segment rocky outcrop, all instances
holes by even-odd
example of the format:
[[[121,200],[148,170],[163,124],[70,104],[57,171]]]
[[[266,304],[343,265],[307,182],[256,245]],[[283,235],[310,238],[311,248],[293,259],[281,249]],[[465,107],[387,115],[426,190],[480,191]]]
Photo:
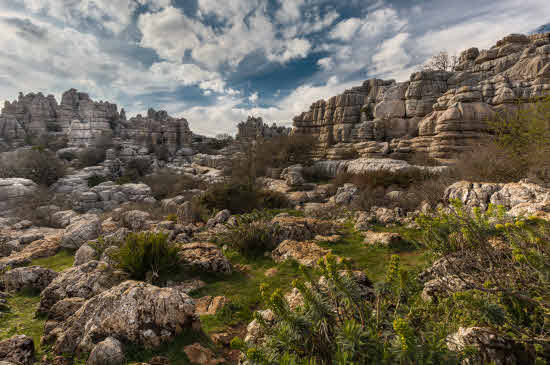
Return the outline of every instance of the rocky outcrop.
[[[95,345],[87,361],[86,365],[121,365],[125,363],[125,358],[124,353],[122,349],[122,344],[116,338],[109,337]]]
[[[218,247],[214,244],[198,242],[196,243],[192,243],[180,245],[178,254],[182,264],[190,269],[205,272],[209,272],[229,274],[232,272],[231,264]]]
[[[70,249],[77,249],[88,241],[98,238],[101,233],[101,222],[98,216],[93,214],[87,214],[77,217],[79,218],[73,220],[70,225],[66,228],[61,240],[61,246]]]
[[[26,289],[41,291],[49,285],[58,275],[55,271],[37,266],[30,266],[32,267],[15,268],[17,269],[10,270],[3,274],[2,278],[5,287],[7,291],[12,291],[17,292]]]
[[[125,281],[119,285],[93,297],[84,303],[78,311],[45,334],[44,342],[53,344],[53,350],[59,354],[92,351],[97,344],[110,337],[115,338],[122,342],[143,346],[148,348],[157,347],[164,343],[169,341],[186,328],[200,328],[193,301],[188,295],[173,288],[161,288],[141,282],[131,281]]]
[[[62,299],[75,297],[87,299],[113,287],[126,280],[128,276],[126,273],[116,270],[105,262],[91,261],[90,262],[74,267],[69,268],[63,271],[42,291],[40,303],[37,313],[42,314],[47,314],[52,306]]]
[[[260,117],[256,118],[251,116],[249,116],[246,121],[241,122],[237,125],[238,131],[236,139],[240,141],[247,141],[254,140],[258,138],[265,138],[267,139],[279,136],[289,135],[292,129],[287,127],[282,126],[278,126],[274,123],[270,126],[263,122],[263,119]]]
[[[313,242],[301,242],[290,240],[285,240],[274,250],[272,252],[272,256],[274,261],[279,263],[291,259],[296,261],[302,265],[311,267],[317,264],[318,260],[330,253],[330,250],[324,249]]]
[[[157,111],[153,109],[149,109],[146,116],[138,115],[124,123],[125,127],[121,134],[123,138],[131,140],[135,143],[144,147],[152,147],[156,148],[165,147],[173,156],[180,147],[189,147],[192,142],[192,135],[187,120],[183,118],[174,118],[168,115],[167,111]]]
[[[16,364],[26,365],[30,365],[34,363],[34,343],[33,339],[27,336],[23,335],[17,335],[5,340],[0,341],[0,361],[12,362]]]
[[[359,175],[364,174],[378,172],[386,172],[394,174],[403,173],[419,173],[440,174],[448,168],[444,166],[424,166],[412,165],[406,161],[387,158],[360,158],[349,160],[325,160],[316,162],[312,168],[313,172],[322,176],[331,177],[336,177],[337,175],[346,173]]]
[[[4,179],[0,179],[0,216],[9,216],[21,201],[32,196],[34,192],[36,192],[38,188],[36,184],[31,180],[20,178],[8,178]]]
[[[408,81],[400,83],[375,79],[367,80],[361,85],[329,99],[315,102],[310,109],[294,118],[295,133],[316,136],[320,146],[313,155],[318,158],[342,159],[347,155],[358,154],[363,157],[403,157],[412,152],[428,153],[432,157],[444,160],[451,158],[479,143],[488,135],[487,121],[497,113],[515,111],[514,101],[518,99],[531,100],[547,93],[550,88],[550,32],[528,36],[514,34],[504,38],[489,50],[468,49],[461,54],[455,71],[424,71],[413,73]]]

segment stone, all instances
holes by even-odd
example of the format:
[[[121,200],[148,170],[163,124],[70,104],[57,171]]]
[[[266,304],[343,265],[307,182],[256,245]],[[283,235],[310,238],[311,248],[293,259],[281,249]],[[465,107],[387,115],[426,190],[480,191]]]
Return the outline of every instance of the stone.
[[[359,195],[359,188],[353,184],[347,183],[337,189],[336,195],[333,198],[335,203],[337,204],[350,205]]]
[[[128,278],[128,274],[115,269],[106,263],[97,261],[92,261],[78,266],[74,266],[63,271],[42,291],[39,307],[37,311],[38,314],[47,314],[52,306],[62,299],[76,297],[88,299],[101,293],[120,283]]]
[[[91,240],[98,238],[101,232],[101,222],[98,216],[91,214],[83,215],[72,221],[72,223],[66,228],[61,240],[61,247],[72,249],[77,249],[85,243]]]
[[[274,242],[281,242],[285,240],[304,241],[311,240],[318,235],[325,235],[332,234],[338,228],[333,222],[311,218],[307,218],[286,216],[277,216],[270,222],[278,227]]]
[[[48,315],[48,319],[58,322],[59,321],[63,321],[68,318],[79,310],[86,301],[86,299],[78,297],[73,297],[60,300],[51,307]]]
[[[37,191],[38,187],[34,182],[28,179],[18,178],[0,178],[0,216],[10,216],[13,212],[22,201],[30,197]]]
[[[70,225],[72,220],[77,217],[78,217],[78,213],[74,211],[70,210],[64,210],[66,211],[61,211],[57,212],[52,215],[52,224],[54,227],[61,228],[65,228]]]
[[[331,252],[330,250],[324,249],[313,242],[301,242],[290,240],[285,240],[274,250],[272,252],[272,256],[274,261],[279,263],[287,260],[292,259],[303,265],[311,267],[316,265],[318,260],[322,258]]]
[[[240,122],[237,126],[238,131],[236,136],[236,140],[241,141],[250,141],[255,140],[258,138],[262,138],[269,139],[274,137],[290,135],[291,128],[280,126],[274,124],[270,126],[264,123],[261,117],[256,118],[251,116],[249,116],[246,121]]]
[[[97,253],[92,247],[87,244],[84,244],[76,251],[73,266],[78,266],[93,260],[97,259]]]
[[[483,363],[489,363],[497,365],[518,364],[530,364],[535,363],[534,351],[531,351],[522,344],[516,342],[504,335],[499,334],[490,329],[481,327],[460,327],[457,332],[448,336],[446,340],[447,346],[450,350],[458,352],[463,350],[469,346],[475,347],[478,351],[476,356],[479,361]]]
[[[131,210],[123,213],[122,217],[122,221],[123,225],[133,231],[146,230],[150,227],[149,221],[151,218],[149,213],[137,210]]]
[[[86,365],[121,365],[125,363],[125,358],[121,342],[114,338],[109,337],[94,346],[86,363]]]
[[[378,232],[368,231],[366,232],[362,232],[365,237],[364,243],[368,245],[380,245],[389,247],[397,245],[403,241],[402,237],[399,234],[391,232]]]
[[[303,175],[303,170],[304,170],[302,165],[294,165],[284,169],[281,174],[281,178],[285,180],[287,185],[290,187],[298,187],[302,186],[305,182]]]
[[[204,272],[217,272],[226,274],[230,274],[232,272],[231,265],[227,258],[223,255],[222,251],[214,244],[208,243],[195,242],[195,243],[184,244],[179,246],[179,254],[180,262],[186,267]]]
[[[218,224],[225,224],[231,215],[231,214],[229,210],[225,209],[217,213],[213,218],[209,219],[207,223],[207,227],[213,227],[217,225]]]
[[[193,343],[195,344],[189,345],[184,347],[184,351],[186,354],[189,360],[192,364],[211,365],[215,365],[221,363],[225,363],[225,359],[215,359],[215,355],[211,350],[204,347],[198,343]]]
[[[44,235],[40,233],[27,233],[29,234],[24,234],[20,236],[19,235],[19,240],[20,244],[25,245],[26,245],[35,241],[44,239]]]
[[[0,270],[4,269],[8,267],[12,268],[24,266],[30,264],[32,260],[40,258],[54,256],[61,248],[60,241],[60,237],[55,235],[47,235],[44,240],[38,240],[31,243],[24,247],[21,251],[12,253],[10,256],[0,258]]]
[[[44,339],[44,343],[52,343],[54,352],[59,354],[92,351],[98,342],[108,337],[113,337],[124,343],[130,343],[148,348],[153,348],[170,341],[186,328],[199,329],[200,324],[195,314],[195,307],[191,298],[182,292],[172,288],[161,288],[141,282],[131,281],[126,281],[87,300],[81,308],[75,313],[49,332]]]
[[[214,315],[220,311],[225,305],[229,303],[229,301],[226,297],[222,296],[218,296],[214,297],[210,296],[206,296],[195,300],[195,310],[196,314],[201,315]]]
[[[29,266],[31,267],[16,268],[8,271],[3,274],[3,280],[6,290],[9,291],[18,292],[25,289],[29,289],[37,291],[41,291],[49,285],[58,275],[55,271],[37,266]]]
[[[28,365],[32,365],[34,362],[34,358],[35,352],[34,347],[34,343],[33,339],[27,336],[23,335],[16,335],[8,339],[0,341],[0,361],[12,362],[16,364]]]

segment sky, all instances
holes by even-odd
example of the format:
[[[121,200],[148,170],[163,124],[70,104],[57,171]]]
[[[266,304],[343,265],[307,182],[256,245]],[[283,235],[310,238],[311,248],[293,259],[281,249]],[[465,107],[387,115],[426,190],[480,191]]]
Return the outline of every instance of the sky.
[[[125,109],[129,117],[146,111],[149,107],[167,110],[171,115],[188,119],[192,132],[212,136],[221,133],[235,133],[237,123],[250,115],[263,117],[265,122],[291,125],[292,117],[307,109],[316,100],[328,98],[373,77],[403,81],[432,55],[443,50],[456,55],[469,47],[488,48],[510,33],[527,33],[550,21],[550,0],[538,0],[233,0],[0,0],[0,101],[16,99],[19,92],[41,92],[55,95],[58,101],[63,91],[73,88],[89,93],[93,99],[114,102]]]

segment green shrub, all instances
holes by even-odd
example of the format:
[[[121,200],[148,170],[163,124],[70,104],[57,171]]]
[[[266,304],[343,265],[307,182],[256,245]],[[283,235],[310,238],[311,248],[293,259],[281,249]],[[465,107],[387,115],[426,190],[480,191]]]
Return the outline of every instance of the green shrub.
[[[155,282],[162,278],[176,268],[178,264],[178,252],[177,247],[171,244],[168,240],[168,236],[163,233],[144,232],[140,233],[131,233],[117,251],[111,258],[116,262],[118,267],[129,273],[133,279],[141,280],[150,279]]]
[[[186,175],[182,175],[174,173],[168,170],[162,170],[156,173],[146,176],[142,179],[144,183],[151,187],[153,196],[158,200],[169,198],[179,195],[190,189],[199,189],[203,187],[203,183],[199,180]]]
[[[257,255],[262,254],[266,251],[274,248],[276,244],[275,240],[279,227],[271,223],[271,215],[257,211],[255,212],[238,216],[234,225],[228,228],[228,230],[219,234],[217,238],[220,243],[238,250],[244,255]]]
[[[266,190],[262,190],[254,186],[251,187],[245,184],[233,183],[222,183],[211,186],[199,199],[199,203],[210,212],[219,211],[227,209],[233,214],[241,214],[250,212],[256,209],[272,209],[288,207],[288,202],[286,198],[283,194]]]
[[[88,187],[92,188],[104,182],[109,181],[109,179],[103,176],[94,174],[95,175],[90,176],[87,180]]]

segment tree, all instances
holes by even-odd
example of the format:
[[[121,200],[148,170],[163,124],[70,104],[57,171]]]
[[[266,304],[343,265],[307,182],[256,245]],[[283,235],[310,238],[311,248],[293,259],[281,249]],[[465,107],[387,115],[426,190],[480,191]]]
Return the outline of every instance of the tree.
[[[455,71],[459,61],[458,57],[454,55],[450,56],[447,51],[442,51],[437,54],[431,57],[429,61],[421,67],[421,71]]]

